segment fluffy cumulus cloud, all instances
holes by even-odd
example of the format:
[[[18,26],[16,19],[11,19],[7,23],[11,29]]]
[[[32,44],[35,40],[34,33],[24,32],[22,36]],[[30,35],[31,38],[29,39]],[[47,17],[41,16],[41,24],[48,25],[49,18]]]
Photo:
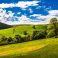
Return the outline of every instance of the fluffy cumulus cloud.
[[[11,25],[18,24],[16,25],[21,24],[48,24],[51,18],[56,17],[58,18],[57,16],[58,14],[58,10],[52,10],[48,11],[48,15],[36,14],[30,15],[30,17],[26,17],[28,16],[22,14],[22,15],[18,17],[13,15],[15,14],[11,11],[6,12],[6,10],[2,9],[0,9],[0,22]],[[36,17],[33,19],[31,19],[31,17]],[[19,15],[21,12],[18,12]]]
[[[36,14],[31,15],[30,17],[37,17],[35,18],[41,21],[37,23],[40,24],[48,24],[51,18],[56,18],[54,17],[58,18],[58,10],[50,10],[49,12],[48,10],[48,15]]]
[[[39,4],[36,4],[40,1],[27,1],[25,2],[21,1],[23,2],[19,2],[14,6],[22,8],[26,8],[30,6],[37,6]]]
[[[0,9],[0,22],[8,24],[6,23],[11,22],[17,21],[16,20],[17,17],[13,15],[15,14],[11,11],[7,11],[9,12],[7,14],[6,10],[2,9]]]
[[[58,10],[51,10],[50,9],[49,14],[53,16],[57,16],[58,14]]]
[[[47,7],[45,5],[42,5],[42,6],[38,3],[41,2],[40,0],[38,1],[37,0],[34,0],[34,1],[18,1],[17,3],[9,3],[9,4],[8,3],[0,3],[0,22],[5,23],[5,24],[14,25],[14,24],[17,24],[18,25],[18,24],[48,24],[51,18],[55,17],[58,18],[58,10],[53,10],[51,6]],[[11,10],[7,10],[5,8],[10,8]],[[12,11],[13,9],[12,8],[14,8],[15,11]],[[43,11],[46,15],[43,14]],[[16,7],[16,9],[14,7]],[[19,9],[17,9],[18,7]],[[47,15],[46,13],[48,13]],[[20,10],[18,11],[18,10]],[[27,10],[29,10],[27,11]],[[28,12],[28,11],[30,11]],[[45,12],[47,12],[45,13]],[[31,7],[30,6],[31,6]],[[17,9],[17,10],[16,9]]]
[[[23,9],[28,7],[31,6],[37,6],[39,4],[36,4],[40,1],[20,1],[17,3],[13,3],[7,4],[9,3],[4,3],[0,4],[0,8],[10,8],[15,7],[19,7]]]

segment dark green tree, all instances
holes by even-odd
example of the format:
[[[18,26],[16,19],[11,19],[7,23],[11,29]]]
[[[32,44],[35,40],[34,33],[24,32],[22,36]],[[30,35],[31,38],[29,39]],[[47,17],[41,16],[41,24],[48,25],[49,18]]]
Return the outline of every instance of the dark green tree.
[[[15,35],[15,39],[17,40],[17,43],[21,42],[21,36],[19,35]]]
[[[33,25],[32,28],[35,29],[36,29],[35,25]]]
[[[27,35],[27,31],[24,31],[23,34],[26,35]]]
[[[12,43],[13,40],[12,37],[9,37],[8,39],[8,43]]]
[[[58,22],[57,18],[52,18],[50,21],[49,25],[48,26],[48,32],[47,30],[48,34],[47,37],[52,36],[56,38],[57,38],[58,34]]]

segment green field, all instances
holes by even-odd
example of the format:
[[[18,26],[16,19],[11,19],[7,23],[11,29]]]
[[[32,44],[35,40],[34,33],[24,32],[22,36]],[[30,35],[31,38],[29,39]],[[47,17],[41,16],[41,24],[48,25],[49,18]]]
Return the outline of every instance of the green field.
[[[30,41],[21,43],[13,44],[6,45],[2,46],[0,46],[0,58],[58,58],[58,38],[45,38],[47,39],[42,39]],[[25,31],[27,31],[28,34],[33,34],[31,33],[35,30],[39,30],[37,31],[41,30],[45,30],[46,28],[46,26],[44,25],[38,25],[34,26],[37,28],[35,29],[32,28],[33,25],[20,25],[22,26],[18,26],[6,29],[0,30],[0,37],[4,36],[9,37],[9,36],[13,37],[18,34],[22,36],[24,36],[23,33]],[[15,27],[15,31],[13,34],[13,30]]]
[[[50,38],[47,38],[49,39],[36,40],[22,43],[17,44],[13,44],[4,46],[0,46],[0,58],[58,58],[58,38],[52,38],[54,39]]]
[[[2,30],[0,30],[0,37],[3,36],[9,37],[9,36],[13,37],[18,34],[22,36],[24,36],[23,33],[25,31],[27,31],[28,34],[32,34],[32,33],[34,30],[32,27],[34,25],[20,25],[22,26],[18,26],[6,29]],[[35,30],[45,30],[45,25],[36,25],[36,29]],[[13,30],[15,27],[15,31],[13,35]]]

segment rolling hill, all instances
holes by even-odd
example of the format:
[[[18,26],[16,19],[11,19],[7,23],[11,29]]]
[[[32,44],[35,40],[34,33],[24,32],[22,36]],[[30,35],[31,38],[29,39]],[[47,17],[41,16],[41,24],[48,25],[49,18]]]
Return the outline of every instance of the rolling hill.
[[[36,29],[33,29],[32,26],[34,25],[22,25],[18,26],[13,26],[13,27],[1,30],[0,31],[0,37],[1,35],[4,36],[9,37],[9,36],[13,37],[18,34],[22,36],[24,36],[23,33],[25,31],[27,31],[28,34],[33,34],[31,33],[35,30],[45,30],[46,28],[46,26],[44,25],[35,25]],[[13,29],[15,29],[14,33],[13,34]]]
[[[3,46],[0,46],[0,58],[58,58],[58,38],[47,38],[49,39],[36,40],[22,43],[15,44]]]
[[[0,22],[0,31],[2,29],[6,29],[11,27],[11,26]]]

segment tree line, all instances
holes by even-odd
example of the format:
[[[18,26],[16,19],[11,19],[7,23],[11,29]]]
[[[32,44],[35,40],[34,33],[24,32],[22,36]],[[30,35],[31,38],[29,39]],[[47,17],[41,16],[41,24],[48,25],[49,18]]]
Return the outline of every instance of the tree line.
[[[26,36],[22,37],[22,36],[17,34],[17,35],[14,36],[14,38],[10,37],[6,38],[8,37],[2,36],[0,39],[0,45],[4,45],[11,44],[20,43],[29,41],[41,39],[55,37],[53,38],[58,38],[58,22],[57,18],[53,18],[49,21],[51,22],[47,25],[45,25],[45,30],[41,30],[40,32],[40,30],[36,30],[36,26],[34,24],[32,27],[34,30],[32,34],[31,35],[26,32],[28,31],[23,31],[23,34]]]

